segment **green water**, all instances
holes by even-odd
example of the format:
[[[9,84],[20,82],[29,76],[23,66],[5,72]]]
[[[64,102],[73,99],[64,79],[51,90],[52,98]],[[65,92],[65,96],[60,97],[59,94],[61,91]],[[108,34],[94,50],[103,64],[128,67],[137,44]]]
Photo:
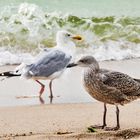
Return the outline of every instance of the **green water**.
[[[34,54],[39,51],[37,51],[40,44],[45,47],[54,47],[56,43],[55,38],[56,32],[60,30],[67,30],[75,34],[79,34],[83,36],[84,41],[76,44],[77,48],[78,52],[89,53],[95,56],[99,60],[116,60],[132,58],[136,58],[140,57],[140,9],[139,11],[140,0],[75,0],[4,0],[0,0],[0,55],[8,60],[4,64],[8,64],[11,60],[5,51],[9,51],[16,54],[25,52]],[[0,64],[4,65],[3,64],[3,60],[0,60]],[[9,64],[13,64],[14,60]],[[78,49],[81,49],[80,52]]]

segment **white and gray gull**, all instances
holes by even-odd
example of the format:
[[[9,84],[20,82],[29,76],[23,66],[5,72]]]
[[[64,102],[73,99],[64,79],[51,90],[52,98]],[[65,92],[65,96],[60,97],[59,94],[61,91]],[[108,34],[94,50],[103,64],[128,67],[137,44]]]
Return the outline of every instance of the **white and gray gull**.
[[[75,63],[72,64],[71,62],[68,67],[78,66],[77,65],[85,68],[83,78],[84,86],[87,92],[95,99],[104,103],[104,110],[103,121],[103,125],[97,126],[99,125],[90,126],[93,128],[98,128],[108,130],[117,130],[120,128],[119,117],[119,110],[118,105],[123,105],[128,103],[140,97],[140,81],[139,79],[135,79],[131,77],[126,74],[120,72],[112,71],[104,69],[100,69],[99,65],[95,58],[92,56],[85,56],[83,57]],[[111,104],[116,106],[116,110],[117,124],[115,127],[107,127],[106,121],[106,117],[107,109],[106,104]]]
[[[63,30],[62,31],[58,31],[56,37],[56,45],[54,48],[49,50],[45,49],[44,50],[39,56],[36,57],[34,62],[28,65],[22,64],[15,69],[15,71],[5,72],[1,73],[0,76],[5,76],[9,77],[20,76],[20,75],[28,79],[32,79],[34,80],[41,85],[41,88],[39,92],[39,97],[41,97],[41,96],[44,91],[45,85],[38,80],[50,80],[49,86],[50,90],[50,95],[51,99],[53,97],[52,88],[52,81],[60,76],[64,71],[67,66],[70,62],[72,57],[72,54],[69,52],[73,49],[75,49],[75,42],[74,44],[73,40],[82,40],[82,37],[78,35],[75,35],[67,31]],[[19,72],[19,71],[21,72],[20,74],[17,74],[17,70]]]

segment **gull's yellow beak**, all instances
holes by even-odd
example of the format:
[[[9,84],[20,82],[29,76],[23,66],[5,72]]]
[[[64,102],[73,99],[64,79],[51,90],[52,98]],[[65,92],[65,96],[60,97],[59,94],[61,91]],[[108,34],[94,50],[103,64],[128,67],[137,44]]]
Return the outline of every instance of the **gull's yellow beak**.
[[[76,40],[82,40],[82,37],[80,35],[76,35],[76,36],[71,37]]]

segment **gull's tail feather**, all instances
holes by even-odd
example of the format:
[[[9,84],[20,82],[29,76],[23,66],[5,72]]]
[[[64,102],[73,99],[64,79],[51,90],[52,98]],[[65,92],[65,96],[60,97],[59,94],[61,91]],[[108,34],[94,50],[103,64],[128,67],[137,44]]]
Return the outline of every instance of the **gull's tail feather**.
[[[4,72],[0,73],[0,76],[7,77],[2,79],[1,80],[1,81],[5,80],[7,78],[16,77],[17,76],[21,76],[21,74],[14,73],[13,71],[6,71],[8,72]]]
[[[134,80],[140,83],[140,79],[138,79],[134,78]]]
[[[15,77],[23,75],[22,74],[23,70],[26,66],[26,64],[22,63],[20,65],[15,68],[16,69],[12,71],[8,71],[0,73],[0,77],[6,77],[0,80],[1,81],[2,81],[6,79],[7,78]]]

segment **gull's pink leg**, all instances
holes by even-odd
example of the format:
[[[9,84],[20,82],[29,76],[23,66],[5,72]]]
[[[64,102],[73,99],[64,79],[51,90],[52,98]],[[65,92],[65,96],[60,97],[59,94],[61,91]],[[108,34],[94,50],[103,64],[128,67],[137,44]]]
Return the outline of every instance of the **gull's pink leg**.
[[[38,80],[34,80],[41,85],[41,88],[39,92],[39,96],[40,98],[42,94],[44,91],[45,87],[46,86],[39,81]]]

